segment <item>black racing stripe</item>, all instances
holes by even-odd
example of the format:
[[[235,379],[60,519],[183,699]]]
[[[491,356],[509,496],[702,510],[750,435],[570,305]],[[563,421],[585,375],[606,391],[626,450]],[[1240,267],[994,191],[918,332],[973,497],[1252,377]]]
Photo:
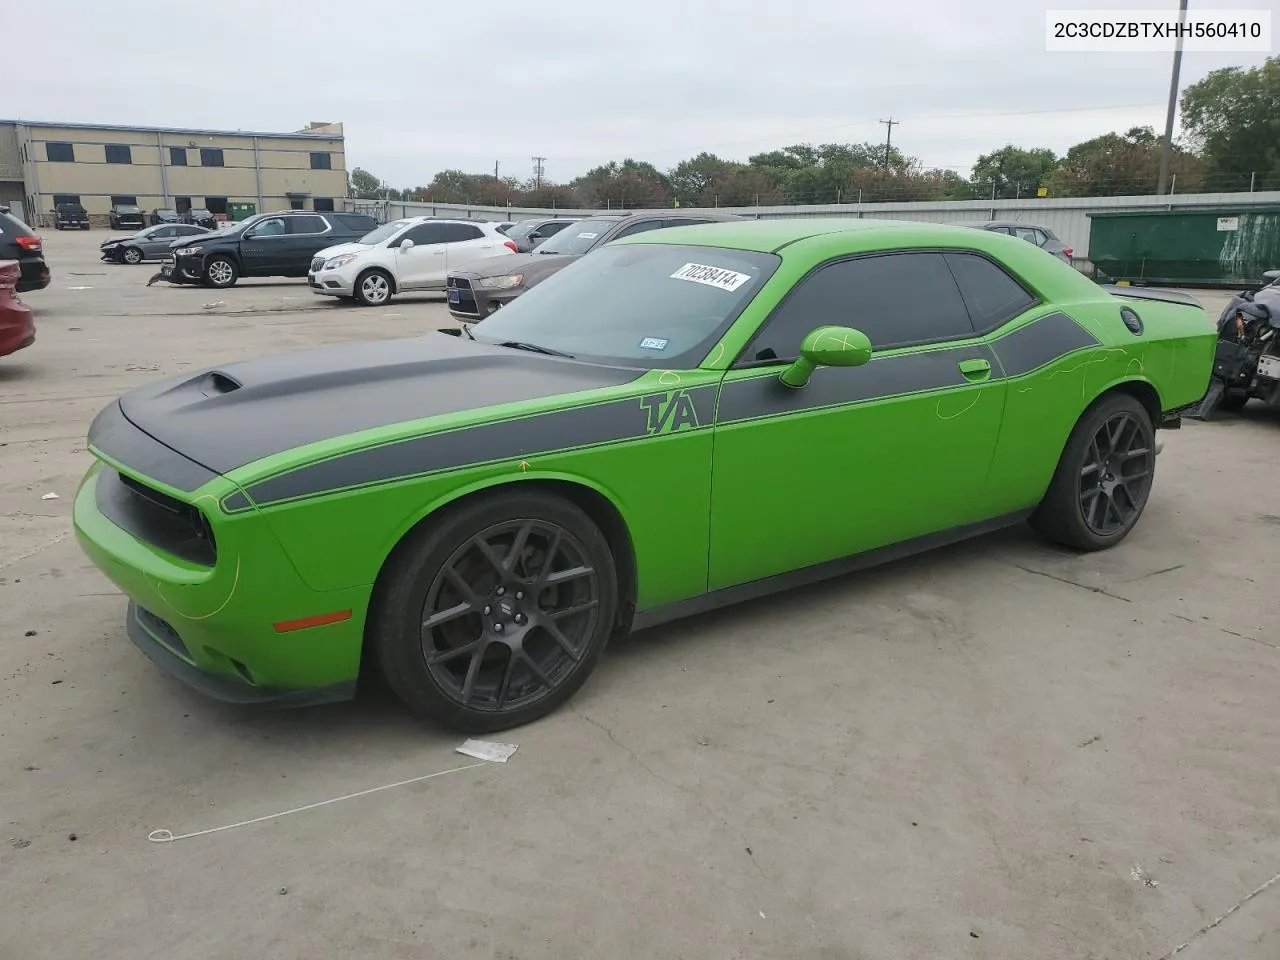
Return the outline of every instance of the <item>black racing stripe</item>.
[[[850,368],[825,367],[816,371],[808,384],[799,390],[783,386],[776,374],[726,382],[722,390],[717,417],[718,425],[765,417],[971,384],[959,370],[958,364],[965,359],[985,359],[993,365],[992,377],[999,379],[995,355],[987,345],[978,344],[905,354],[875,357],[866,365]]]
[[[995,352],[1008,377],[1017,377],[1031,372],[1057,359],[1079,350],[1100,345],[1100,341],[1066,314],[1059,312],[1048,315],[994,341]]]
[[[650,408],[641,402],[651,397],[671,397],[679,388],[668,391],[454,430],[358,450],[250,485],[246,490],[254,503],[262,505],[467,466],[546,453],[571,448],[642,438],[650,434]],[[696,412],[698,428],[711,426],[714,418],[716,385],[684,389]]]
[[[126,468],[150,479],[185,492],[194,491],[217,476],[214,472],[178,453],[141,430],[126,418],[119,402],[115,401],[101,411],[92,422],[88,432],[87,443]]]

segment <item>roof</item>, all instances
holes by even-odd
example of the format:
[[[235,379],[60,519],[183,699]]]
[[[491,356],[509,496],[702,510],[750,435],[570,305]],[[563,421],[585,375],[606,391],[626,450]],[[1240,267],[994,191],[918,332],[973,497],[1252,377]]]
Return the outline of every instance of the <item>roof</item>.
[[[343,140],[345,135],[334,133],[300,132],[277,132],[242,130],[225,130],[194,128],[124,125],[0,118],[0,125],[22,124],[31,127],[48,127],[70,129],[122,132],[163,133],[187,135],[264,137],[279,139],[327,140]]]
[[[775,252],[795,242],[832,234],[883,234],[894,237],[895,242],[918,244],[944,243],[959,236],[972,237],[972,227],[918,221],[812,217],[751,220],[743,219],[686,227],[673,227],[637,235],[620,242],[677,242],[708,246],[720,246],[768,253]]]

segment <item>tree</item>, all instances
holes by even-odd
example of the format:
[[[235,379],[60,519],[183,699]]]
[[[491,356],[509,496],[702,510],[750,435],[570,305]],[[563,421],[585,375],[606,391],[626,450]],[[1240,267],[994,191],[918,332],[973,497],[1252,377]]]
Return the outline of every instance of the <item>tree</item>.
[[[628,158],[620,163],[613,161],[588,171],[570,185],[587,205],[600,207],[641,208],[667,206],[670,194],[669,181],[652,164]]]
[[[1021,196],[1034,196],[1037,187],[1045,183],[1057,167],[1058,161],[1053,151],[1047,148],[1023,149],[1010,144],[979,157],[972,168],[970,181],[977,196],[989,199],[993,194],[997,198],[1015,198]]]
[[[567,186],[544,183],[539,187],[525,190],[520,197],[520,206],[542,209],[572,209],[582,206],[581,201],[575,192]]]
[[[1202,80],[1187,87],[1181,98],[1182,122],[1191,143],[1201,151],[1214,190],[1246,190],[1262,181],[1270,189],[1280,188],[1280,58],[1270,56],[1258,68],[1226,68],[1213,71]]]
[[[351,197],[359,199],[377,199],[384,198],[380,178],[373,174],[357,166],[349,174],[349,190]]]
[[[1054,196],[1099,196],[1152,194],[1157,190],[1162,140],[1150,126],[1132,128],[1123,134],[1109,133],[1070,147],[1059,168],[1049,179],[1049,193]],[[1195,189],[1201,184],[1203,164],[1194,155],[1175,147],[1170,169],[1181,187]]]
[[[696,206],[705,204],[709,187],[718,180],[723,178],[732,170],[739,169],[741,165],[726,161],[713,154],[703,152],[692,158],[681,162],[670,173],[668,179],[675,198],[679,199],[682,204]]]
[[[785,200],[783,193],[760,168],[735,164],[728,167],[722,175],[707,186],[698,202],[700,206],[765,206],[782,204]]]

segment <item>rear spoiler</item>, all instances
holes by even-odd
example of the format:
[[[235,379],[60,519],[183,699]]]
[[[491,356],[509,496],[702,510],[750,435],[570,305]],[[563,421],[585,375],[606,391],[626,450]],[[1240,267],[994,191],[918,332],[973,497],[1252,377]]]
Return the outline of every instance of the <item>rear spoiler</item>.
[[[1136,288],[1127,286],[1099,284],[1100,288],[1115,296],[1131,299],[1166,302],[1202,308],[1202,303],[1191,295],[1181,291],[1147,288]]]

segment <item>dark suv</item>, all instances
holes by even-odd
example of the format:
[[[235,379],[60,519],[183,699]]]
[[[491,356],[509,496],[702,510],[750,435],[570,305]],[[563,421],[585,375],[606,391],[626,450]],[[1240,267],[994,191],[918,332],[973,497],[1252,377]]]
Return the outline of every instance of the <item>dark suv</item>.
[[[179,284],[200,284],[216,288],[231,287],[241,277],[306,277],[313,255],[327,247],[357,240],[377,227],[377,221],[370,215],[342,212],[283,211],[251,217],[224,231],[203,235],[175,243],[156,278]]]
[[[648,213],[601,215],[574,221],[536,246],[532,252],[494,258],[464,266],[447,274],[446,286],[450,313],[454,318],[466,322],[475,322],[489,315],[530,288],[591,251],[617,239],[656,229],[742,219],[735,215],[665,211]]]
[[[146,226],[145,217],[141,208],[137,205],[121,204],[112,205],[109,215],[110,228],[114,230],[130,229],[139,230]]]
[[[42,289],[50,284],[50,271],[44,259],[41,238],[25,224],[12,215],[7,206],[0,206],[0,261],[14,260],[20,264],[20,272],[16,288],[19,293]]]
[[[78,203],[65,203],[56,205],[54,212],[54,226],[56,230],[69,229],[81,229],[86,230],[90,229],[90,223],[88,215],[84,207]]]
[[[218,223],[214,214],[206,208],[192,208],[180,214],[180,222],[195,225],[202,226],[212,229],[217,229]]]

